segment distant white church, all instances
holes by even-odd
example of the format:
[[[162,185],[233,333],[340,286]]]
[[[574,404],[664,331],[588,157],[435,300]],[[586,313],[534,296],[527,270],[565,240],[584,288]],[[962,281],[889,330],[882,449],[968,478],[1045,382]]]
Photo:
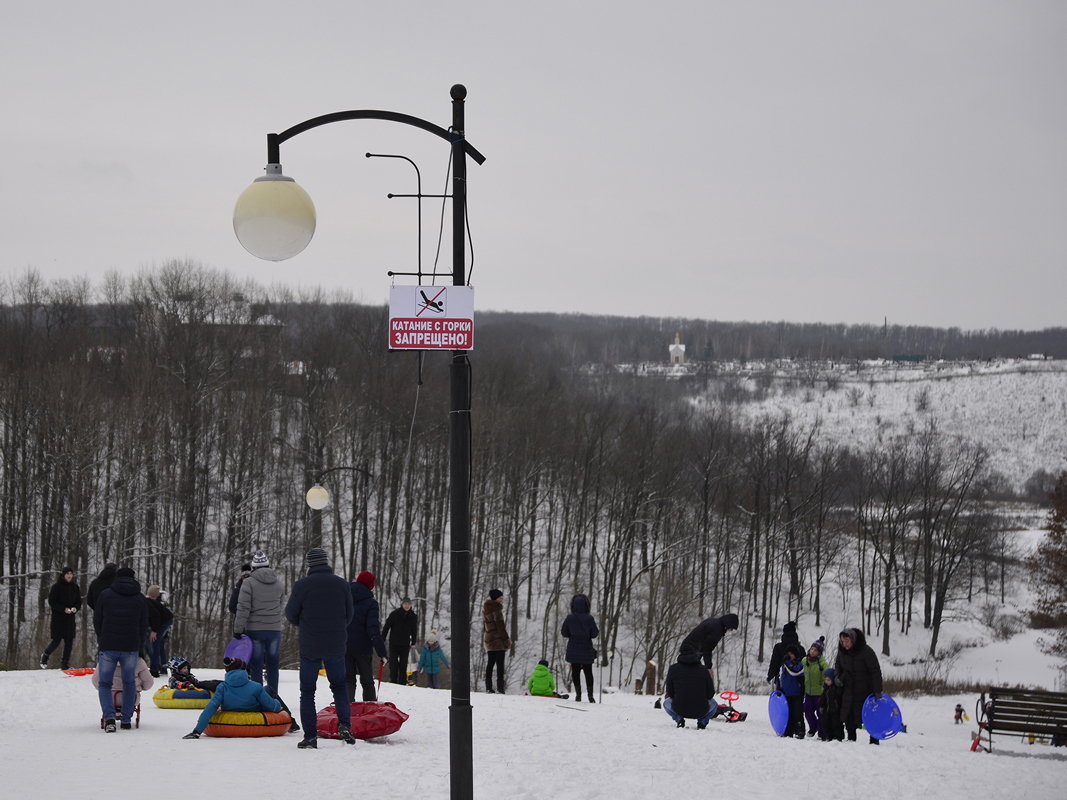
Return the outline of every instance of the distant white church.
[[[686,346],[680,342],[680,333],[676,333],[674,343],[668,346],[670,365],[681,364],[686,364],[685,354]]]

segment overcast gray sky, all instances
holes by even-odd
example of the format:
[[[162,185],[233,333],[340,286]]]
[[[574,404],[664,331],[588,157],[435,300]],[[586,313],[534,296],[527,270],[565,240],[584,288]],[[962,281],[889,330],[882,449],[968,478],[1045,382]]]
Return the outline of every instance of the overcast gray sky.
[[[0,14],[3,183],[0,202],[0,275],[13,276],[32,266],[47,279],[135,272],[179,257],[269,284],[340,289],[365,302],[387,302],[390,270],[414,270],[417,238],[415,201],[384,197],[414,191],[415,172],[401,161],[364,159],[367,150],[408,155],[422,168],[424,193],[443,191],[449,151],[443,140],[396,123],[353,121],[315,129],[282,145],[283,166],[312,195],[318,210],[319,230],[304,254],[276,265],[244,252],[231,231],[232,203],[265,164],[265,135],[327,112],[364,108],[398,111],[449,125],[451,84],[467,85],[467,135],[488,161],[468,167],[476,310],[552,311],[726,319],[925,324],[971,328],[1037,328],[1067,324],[1067,3],[1056,0],[733,1],[585,2],[354,2],[350,0],[21,3],[4,0]],[[425,202],[423,264],[432,266],[440,205]],[[440,271],[451,271],[450,228],[446,227]]]

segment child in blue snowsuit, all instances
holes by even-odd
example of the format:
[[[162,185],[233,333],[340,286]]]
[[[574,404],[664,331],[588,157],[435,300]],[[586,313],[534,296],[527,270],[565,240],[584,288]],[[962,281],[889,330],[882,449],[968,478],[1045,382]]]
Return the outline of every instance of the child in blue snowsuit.
[[[790,644],[786,649],[782,666],[779,675],[779,686],[787,701],[789,713],[787,726],[783,735],[787,737],[792,736],[801,739],[805,738],[803,712],[804,686],[804,670],[801,660],[803,654],[799,645]]]
[[[269,695],[265,687],[250,680],[244,664],[240,659],[234,659],[226,668],[225,680],[220,682],[210,700],[203,710],[193,731],[181,738],[198,740],[217,711],[264,711],[277,712],[282,710],[283,706],[279,700]]]
[[[436,632],[431,631],[420,654],[418,666],[418,671],[426,673],[429,688],[435,689],[439,688],[438,681],[442,663],[446,667],[451,666],[444,652],[438,644]]]

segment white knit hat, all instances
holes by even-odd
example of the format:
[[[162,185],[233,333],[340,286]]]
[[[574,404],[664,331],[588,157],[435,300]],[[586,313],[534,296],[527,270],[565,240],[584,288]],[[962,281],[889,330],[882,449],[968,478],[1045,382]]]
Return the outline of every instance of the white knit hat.
[[[263,551],[257,550],[254,554],[251,563],[253,569],[270,566],[269,559]]]

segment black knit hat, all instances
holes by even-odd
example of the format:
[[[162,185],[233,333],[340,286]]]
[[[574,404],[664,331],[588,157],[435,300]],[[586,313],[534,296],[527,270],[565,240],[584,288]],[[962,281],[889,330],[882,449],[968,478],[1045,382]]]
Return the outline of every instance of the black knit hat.
[[[135,576],[134,570],[130,567],[120,567],[116,573],[116,577],[125,577],[134,578]]]
[[[541,659],[538,663],[540,665],[547,667],[549,666],[549,662],[545,659]]]
[[[495,601],[499,598],[503,597],[503,592],[500,590],[495,588],[490,590],[488,595],[490,599]]]
[[[795,621],[789,621],[784,625],[782,630],[783,634],[792,634],[796,633],[797,625]]]

